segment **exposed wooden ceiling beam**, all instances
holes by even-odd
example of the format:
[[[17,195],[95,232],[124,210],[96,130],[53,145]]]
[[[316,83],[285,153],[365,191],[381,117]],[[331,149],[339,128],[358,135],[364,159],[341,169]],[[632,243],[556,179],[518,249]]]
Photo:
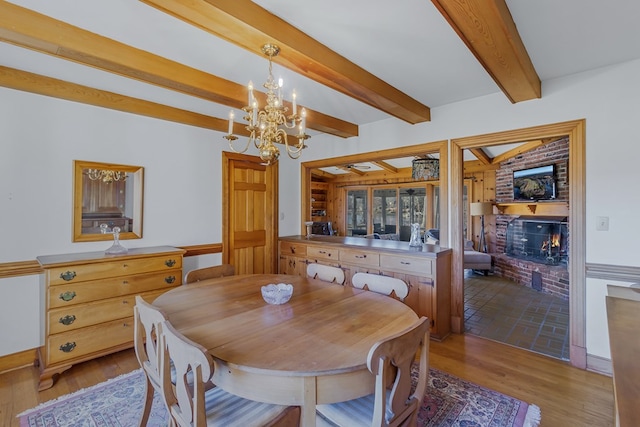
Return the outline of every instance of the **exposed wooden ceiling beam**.
[[[533,150],[551,141],[535,140],[527,142],[497,156],[492,159],[492,163],[497,164],[501,163],[501,162],[512,158],[522,154],[529,151]]]
[[[393,173],[397,173],[398,172],[398,168],[395,167],[388,163],[384,161],[374,161],[373,163],[381,168]]]
[[[321,178],[330,180],[335,178],[337,176],[335,175],[330,173],[322,170],[320,169],[312,169],[311,171],[311,175]]]
[[[226,133],[228,129],[228,120],[205,115],[111,92],[98,89],[28,72],[7,67],[0,66],[0,86],[23,91],[110,109],[159,119],[209,129]],[[243,124],[234,122],[234,135],[249,137],[250,133]]]
[[[505,0],[431,0],[434,4],[508,98],[514,103],[541,97],[541,83],[518,32]]]
[[[51,55],[94,67],[165,88],[205,99],[235,108],[242,108],[246,102],[246,87],[204,72],[65,23],[5,1],[0,1],[0,40]],[[307,128],[342,137],[358,136],[358,125],[308,109]]]
[[[224,132],[228,130],[228,121],[221,119],[156,103],[69,82],[2,66],[0,66],[0,86],[23,91],[121,111],[214,130]],[[241,135],[248,136],[249,134],[245,127],[235,122],[234,133]]]
[[[338,54],[250,0],[194,0],[187,2],[180,0],[141,0],[141,1],[257,54],[262,55],[261,46],[268,42],[277,44],[281,49],[280,53],[273,61],[311,79],[398,118],[413,124],[430,120],[430,108],[417,101]]]
[[[482,148],[472,148],[474,149],[470,149],[470,150],[475,157],[483,164],[487,165],[492,163],[492,160],[486,153]]]
[[[366,174],[366,172],[360,170],[355,167],[351,167],[343,165],[336,165],[336,167],[340,169],[357,175],[362,176]]]

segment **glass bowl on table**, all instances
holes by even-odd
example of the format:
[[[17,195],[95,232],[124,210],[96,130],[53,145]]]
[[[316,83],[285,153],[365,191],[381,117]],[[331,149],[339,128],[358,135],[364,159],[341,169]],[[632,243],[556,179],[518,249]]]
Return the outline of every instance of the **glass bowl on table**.
[[[288,302],[292,295],[293,291],[293,285],[289,284],[281,283],[276,284],[269,284],[261,287],[261,291],[263,299],[269,304],[278,305]]]

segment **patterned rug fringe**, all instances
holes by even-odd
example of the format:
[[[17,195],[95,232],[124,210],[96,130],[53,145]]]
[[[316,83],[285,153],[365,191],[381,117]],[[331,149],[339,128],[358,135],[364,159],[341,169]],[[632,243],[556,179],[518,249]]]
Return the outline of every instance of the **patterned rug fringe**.
[[[526,416],[524,422],[523,427],[538,427],[541,421],[541,412],[540,408],[536,405],[530,404],[528,408]]]
[[[56,404],[58,404],[71,399],[78,395],[105,387],[110,383],[124,379],[125,379],[131,376],[138,375],[142,372],[142,369],[138,369],[131,372],[123,374],[92,386],[81,389],[76,391],[42,403],[35,407],[24,411],[16,416],[18,417],[22,417]]]

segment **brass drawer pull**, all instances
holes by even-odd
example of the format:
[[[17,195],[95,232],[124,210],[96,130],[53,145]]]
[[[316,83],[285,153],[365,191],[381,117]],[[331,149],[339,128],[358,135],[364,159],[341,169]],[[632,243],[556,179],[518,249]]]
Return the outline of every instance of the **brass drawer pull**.
[[[67,291],[65,292],[60,294],[59,297],[62,300],[67,302],[70,301],[75,298],[76,294],[75,291]]]
[[[72,324],[76,319],[76,316],[74,315],[67,315],[63,317],[62,316],[59,320],[59,324],[60,323],[67,326]]]
[[[325,254],[328,252],[321,250],[318,252],[321,254]]]
[[[172,259],[170,259],[165,261],[165,265],[168,267],[173,267],[176,263],[176,261]]]
[[[400,261],[400,264],[405,265],[411,265],[411,264],[410,262]]]
[[[366,258],[367,255],[366,254],[364,255],[355,255],[355,258],[362,259]]]
[[[74,350],[76,346],[76,343],[74,342],[67,342],[67,343],[60,346],[59,349],[64,352],[67,353],[68,353]]]
[[[74,271],[67,271],[65,272],[60,274],[60,278],[66,281],[70,281],[74,279],[76,276],[76,272]]]
[[[169,276],[165,278],[165,282],[168,284],[171,284],[175,282],[175,276]]]

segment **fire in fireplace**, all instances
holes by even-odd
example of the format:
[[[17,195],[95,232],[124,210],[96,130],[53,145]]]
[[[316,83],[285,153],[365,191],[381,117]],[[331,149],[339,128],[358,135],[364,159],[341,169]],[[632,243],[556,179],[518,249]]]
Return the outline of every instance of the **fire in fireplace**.
[[[509,256],[543,264],[554,265],[567,265],[569,256],[568,245],[568,225],[566,217],[519,217],[512,220],[507,227],[505,253]]]

